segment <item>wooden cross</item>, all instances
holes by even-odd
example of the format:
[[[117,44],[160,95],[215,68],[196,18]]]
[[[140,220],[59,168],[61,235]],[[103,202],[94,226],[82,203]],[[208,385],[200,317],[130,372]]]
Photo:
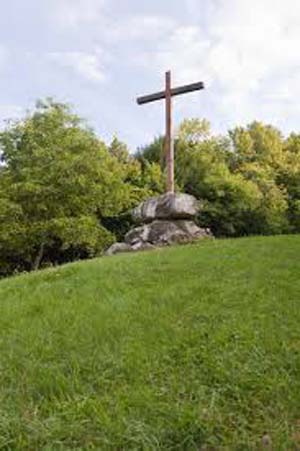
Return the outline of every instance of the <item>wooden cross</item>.
[[[165,75],[165,90],[154,94],[144,96],[137,98],[137,103],[140,105],[160,100],[165,99],[166,105],[166,125],[165,148],[165,152],[167,164],[167,184],[166,191],[169,192],[174,193],[174,148],[172,136],[172,97],[183,94],[195,91],[204,89],[204,82],[199,82],[175,88],[172,89],[171,84],[171,73],[169,70]]]

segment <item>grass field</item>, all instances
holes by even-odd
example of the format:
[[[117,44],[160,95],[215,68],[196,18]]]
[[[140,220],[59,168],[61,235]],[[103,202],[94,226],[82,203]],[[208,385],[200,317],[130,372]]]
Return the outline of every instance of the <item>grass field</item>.
[[[87,261],[4,280],[0,284],[0,450],[66,450],[70,449],[131,450],[260,450],[263,433],[267,433],[272,440],[274,450],[300,450],[300,236],[208,241],[195,245]]]

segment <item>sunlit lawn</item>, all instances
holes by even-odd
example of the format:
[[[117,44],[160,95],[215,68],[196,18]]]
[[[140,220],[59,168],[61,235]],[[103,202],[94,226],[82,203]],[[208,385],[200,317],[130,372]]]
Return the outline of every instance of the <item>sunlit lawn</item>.
[[[0,283],[0,449],[15,450],[105,449],[112,450],[189,450],[212,449],[244,450],[260,449],[263,433],[269,434],[275,450],[296,449],[300,437],[300,236],[207,241],[199,244],[136,254],[129,254],[78,263],[5,280]]]

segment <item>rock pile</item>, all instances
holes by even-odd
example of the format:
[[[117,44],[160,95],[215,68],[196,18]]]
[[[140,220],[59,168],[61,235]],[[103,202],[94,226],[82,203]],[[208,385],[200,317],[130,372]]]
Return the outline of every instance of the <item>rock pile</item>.
[[[199,202],[192,195],[168,193],[145,201],[132,211],[134,222],[138,225],[125,235],[125,241],[121,243],[115,243],[107,250],[106,255],[112,255],[117,253],[152,249],[152,248],[181,243],[186,243],[212,236],[210,230],[199,228],[194,221],[196,216],[199,212],[200,208]]]

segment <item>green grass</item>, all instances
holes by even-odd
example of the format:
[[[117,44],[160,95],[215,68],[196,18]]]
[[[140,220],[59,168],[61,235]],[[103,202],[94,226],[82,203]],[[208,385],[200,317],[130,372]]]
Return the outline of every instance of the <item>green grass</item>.
[[[300,236],[208,241],[195,245],[87,261],[4,280],[0,284],[0,450],[66,450],[70,449],[131,450],[252,450],[261,449],[261,438],[266,431],[272,439],[274,450],[299,449],[300,417]]]

